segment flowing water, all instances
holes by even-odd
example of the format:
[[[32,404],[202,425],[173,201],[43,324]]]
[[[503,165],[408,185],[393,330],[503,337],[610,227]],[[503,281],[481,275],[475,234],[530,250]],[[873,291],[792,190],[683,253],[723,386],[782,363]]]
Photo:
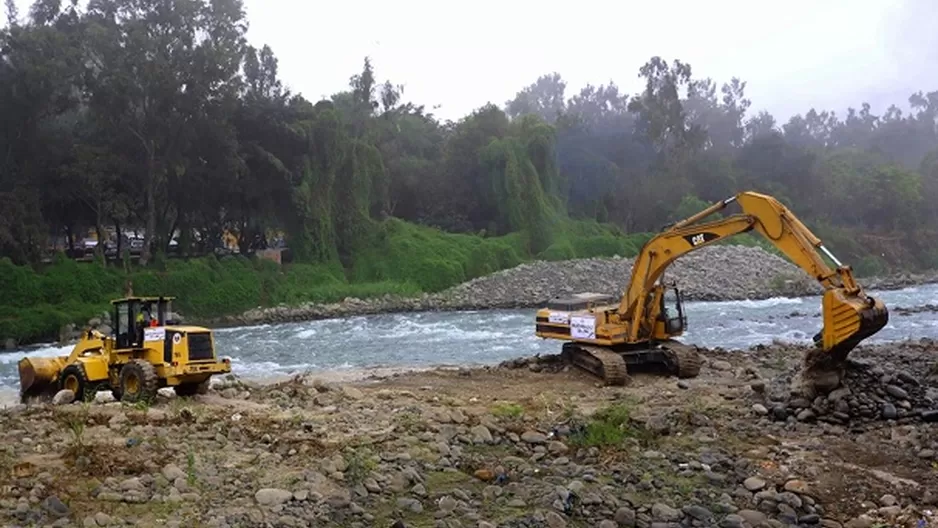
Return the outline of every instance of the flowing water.
[[[330,378],[353,378],[368,372],[447,365],[476,365],[493,364],[519,356],[558,352],[562,342],[534,337],[534,310],[494,310],[472,312],[388,314],[296,323],[220,329],[216,330],[216,346],[220,355],[231,357],[233,372],[245,378],[268,379],[297,373],[314,372]],[[820,327],[820,296],[746,301],[686,303],[688,328],[680,340],[701,346],[745,349],[753,345],[778,340],[794,343],[808,343]],[[938,317],[931,311],[899,316],[895,309],[938,304],[938,283],[899,290],[869,293],[881,297],[891,311],[889,324],[877,334],[864,342],[870,343],[926,337],[938,338]],[[34,356],[65,355],[70,347],[44,346],[0,354],[0,404],[14,399],[19,381],[15,363],[25,355]]]

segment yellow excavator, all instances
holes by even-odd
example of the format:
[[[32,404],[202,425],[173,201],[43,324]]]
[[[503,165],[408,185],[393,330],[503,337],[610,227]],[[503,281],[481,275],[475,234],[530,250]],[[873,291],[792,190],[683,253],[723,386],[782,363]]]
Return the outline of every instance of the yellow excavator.
[[[564,360],[601,378],[609,385],[625,385],[629,369],[650,366],[662,367],[681,378],[697,377],[702,361],[696,347],[674,340],[687,328],[681,293],[673,283],[664,284],[661,279],[668,266],[683,255],[738,234],[755,231],[772,243],[793,262],[818,281],[824,289],[822,304],[823,328],[814,338],[815,348],[806,359],[808,369],[829,374],[842,368],[848,354],[861,341],[882,329],[888,323],[888,312],[882,301],[867,295],[855,280],[851,268],[842,264],[788,208],[771,196],[747,191],[721,201],[694,215],[668,227],[645,244],[634,262],[628,289],[617,303],[610,295],[587,293],[555,298],[536,313],[536,336],[563,341],[562,356]],[[700,221],[736,202],[743,213],[704,223]],[[837,268],[832,268],[824,260],[818,250],[828,257]]]

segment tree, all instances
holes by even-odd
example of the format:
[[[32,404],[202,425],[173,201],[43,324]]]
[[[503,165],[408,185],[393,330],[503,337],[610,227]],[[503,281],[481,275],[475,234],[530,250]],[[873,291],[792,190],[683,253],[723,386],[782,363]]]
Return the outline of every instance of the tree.
[[[229,97],[236,92],[244,42],[243,6],[240,0],[91,0],[88,6],[89,34],[95,51],[88,78],[92,109],[104,117],[113,129],[125,131],[136,140],[136,161],[140,170],[139,189],[144,198],[145,235],[141,262],[144,266],[150,259],[153,241],[167,239],[157,233],[158,224],[169,225],[170,187],[186,177],[187,163],[185,152],[194,138],[195,125],[201,119],[205,119],[212,101]]]

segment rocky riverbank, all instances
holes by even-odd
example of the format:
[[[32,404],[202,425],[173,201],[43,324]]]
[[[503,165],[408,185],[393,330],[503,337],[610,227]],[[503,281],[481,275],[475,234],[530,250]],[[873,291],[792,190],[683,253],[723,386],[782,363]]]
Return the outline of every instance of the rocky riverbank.
[[[348,299],[340,303],[274,307],[253,310],[213,322],[222,325],[247,325],[307,320],[379,313],[442,310],[466,310],[537,307],[554,296],[581,291],[597,292],[620,296],[629,283],[633,258],[596,258],[553,262],[542,261],[524,264],[470,281],[439,293],[423,295],[417,298],[400,298],[388,296],[369,300]],[[666,278],[676,280],[687,299],[708,301],[770,298],[776,296],[797,296],[817,294],[821,291],[817,283],[792,264],[759,248],[738,246],[711,246],[688,255],[673,264]]]
[[[0,412],[0,474],[0,525],[149,526],[551,527],[810,526],[862,528],[933,526],[938,499],[938,425],[921,412],[899,416],[898,409],[913,411],[934,403],[938,380],[933,342],[858,348],[853,357],[879,371],[848,378],[850,394],[833,399],[851,404],[846,420],[805,419],[800,412],[777,413],[769,403],[785,391],[802,350],[778,345],[747,352],[709,350],[700,377],[686,380],[635,374],[628,387],[600,387],[592,377],[558,364],[552,357],[511,361],[499,367],[408,373],[340,385],[302,377],[271,385],[258,385],[229,378],[205,395],[186,400],[166,395],[150,406],[100,402],[18,407]],[[897,406],[897,414],[864,412],[879,397]]]
[[[206,323],[221,326],[244,326],[396,312],[502,309],[539,307],[554,296],[585,291],[609,294],[618,297],[628,285],[634,260],[627,258],[595,258],[553,262],[537,261],[477,278],[441,292],[410,298],[387,296],[366,300],[350,298],[338,303],[260,308]],[[823,291],[816,281],[805,275],[804,271],[783,259],[756,247],[732,246],[710,246],[683,257],[670,267],[666,278],[676,280],[686,300],[707,301],[720,301],[815,295]],[[928,274],[900,274],[895,276],[863,279],[862,283],[866,289],[895,289],[938,281],[938,272]]]

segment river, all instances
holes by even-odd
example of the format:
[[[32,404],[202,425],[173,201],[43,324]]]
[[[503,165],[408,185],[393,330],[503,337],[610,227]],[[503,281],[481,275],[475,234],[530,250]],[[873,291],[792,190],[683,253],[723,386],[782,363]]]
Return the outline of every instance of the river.
[[[558,352],[562,342],[534,337],[534,310],[492,310],[494,311],[389,314],[285,324],[216,329],[216,345],[220,355],[232,357],[233,372],[245,378],[266,379],[297,373],[316,372],[333,379],[354,378],[365,372],[450,365],[490,365],[519,356]],[[775,339],[795,343],[807,343],[820,327],[820,296],[744,301],[686,303],[688,328],[680,340],[706,347],[745,348]],[[938,283],[898,290],[869,293],[881,297],[891,311],[889,325],[865,342],[870,343],[926,337],[938,338],[938,319],[932,311],[899,316],[894,309],[938,304]],[[10,402],[18,388],[17,361],[25,355],[44,356],[68,353],[69,347],[46,346],[0,354],[0,401]]]

